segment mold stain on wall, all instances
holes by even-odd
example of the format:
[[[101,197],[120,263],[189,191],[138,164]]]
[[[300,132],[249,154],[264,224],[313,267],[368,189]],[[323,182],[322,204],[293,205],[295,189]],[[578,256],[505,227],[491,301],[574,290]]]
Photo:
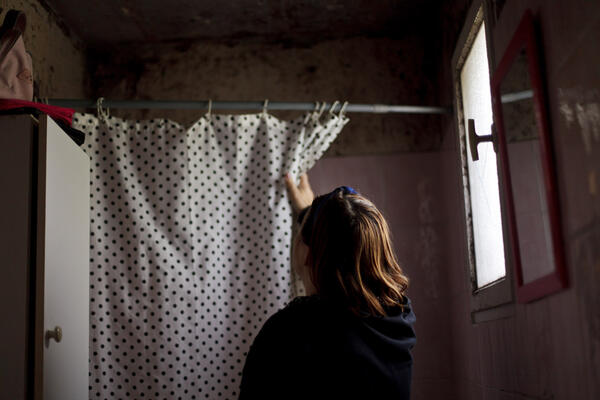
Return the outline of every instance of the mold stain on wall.
[[[597,89],[586,89],[582,87],[576,87],[572,88],[558,88],[559,106],[560,113],[570,132],[579,132],[583,142],[585,150],[588,155],[592,155],[594,143],[600,143],[600,91]]]
[[[351,103],[437,105],[437,89],[433,80],[426,79],[425,72],[434,63],[422,38],[414,37],[403,41],[384,38],[352,38],[331,40],[304,46],[291,46],[269,43],[244,43],[228,44],[208,42],[135,45],[114,47],[109,53],[99,50],[92,52],[91,63],[94,85],[94,96],[118,99],[141,99],[194,100],[279,101],[320,102],[347,101]],[[329,151],[330,156],[422,151],[435,151],[440,145],[439,115],[375,114],[348,114],[351,121]],[[164,117],[189,125],[203,114],[204,110],[152,110],[130,111],[121,110],[114,114],[125,118],[144,119]],[[279,118],[292,118],[299,114],[273,111]]]
[[[27,19],[27,25],[23,40],[27,49],[32,56],[34,80],[38,88],[38,94],[40,98],[86,98],[89,93],[89,83],[86,71],[86,56],[85,45],[76,37],[60,26],[54,14],[42,6],[37,0],[3,0],[1,5],[3,9],[2,20],[7,10],[14,9],[25,12]]]

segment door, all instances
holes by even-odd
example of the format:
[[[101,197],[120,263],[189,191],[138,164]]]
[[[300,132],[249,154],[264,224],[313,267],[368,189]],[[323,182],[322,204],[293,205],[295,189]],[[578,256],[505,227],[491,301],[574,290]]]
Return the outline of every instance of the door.
[[[46,153],[40,159],[40,180],[45,179],[45,208],[43,212],[44,274],[43,400],[79,400],[88,398],[89,330],[89,193],[89,158],[64,132],[50,117],[42,116],[40,123],[40,154]],[[48,332],[54,332],[57,326],[62,332],[62,338],[50,338]]]

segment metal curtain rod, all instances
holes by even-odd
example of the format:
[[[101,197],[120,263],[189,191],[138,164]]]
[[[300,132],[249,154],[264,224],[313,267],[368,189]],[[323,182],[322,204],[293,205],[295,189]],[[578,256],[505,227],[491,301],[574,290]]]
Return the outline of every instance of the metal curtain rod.
[[[104,99],[101,107],[117,109],[175,109],[179,110],[190,109],[208,109],[209,101],[182,101],[160,100],[110,100]],[[370,104],[348,104],[344,112],[361,113],[394,113],[417,114],[451,114],[451,109],[446,107],[426,106],[396,105]],[[231,101],[212,101],[211,110],[263,110],[265,102],[259,101],[249,102]],[[47,99],[49,105],[72,108],[97,108],[97,100],[81,99]],[[307,102],[268,102],[267,110],[282,110],[315,111],[315,103]],[[337,112],[341,110],[341,103],[325,103],[325,110],[329,110],[333,104],[336,104],[331,112]],[[321,108],[324,103],[320,103]]]

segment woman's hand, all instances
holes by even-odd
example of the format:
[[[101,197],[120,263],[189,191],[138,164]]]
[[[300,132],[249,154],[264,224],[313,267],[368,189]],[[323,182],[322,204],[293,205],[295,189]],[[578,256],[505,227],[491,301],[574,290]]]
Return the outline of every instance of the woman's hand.
[[[293,210],[296,214],[305,208],[310,206],[314,198],[314,194],[309,184],[308,177],[306,173],[300,176],[300,182],[297,187],[289,173],[285,175],[285,182],[288,192]]]

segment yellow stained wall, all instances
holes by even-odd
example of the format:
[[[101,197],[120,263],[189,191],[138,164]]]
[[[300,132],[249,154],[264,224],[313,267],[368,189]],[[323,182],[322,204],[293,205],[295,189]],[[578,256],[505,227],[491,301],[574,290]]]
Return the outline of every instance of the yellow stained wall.
[[[85,98],[87,91],[86,64],[84,46],[77,38],[67,35],[59,25],[54,15],[36,1],[24,0],[3,0],[1,6],[3,10],[1,17],[3,22],[7,10],[14,9],[24,11],[27,17],[27,26],[24,38],[26,48],[32,56],[33,64],[34,79],[39,86],[39,96],[51,98]]]

